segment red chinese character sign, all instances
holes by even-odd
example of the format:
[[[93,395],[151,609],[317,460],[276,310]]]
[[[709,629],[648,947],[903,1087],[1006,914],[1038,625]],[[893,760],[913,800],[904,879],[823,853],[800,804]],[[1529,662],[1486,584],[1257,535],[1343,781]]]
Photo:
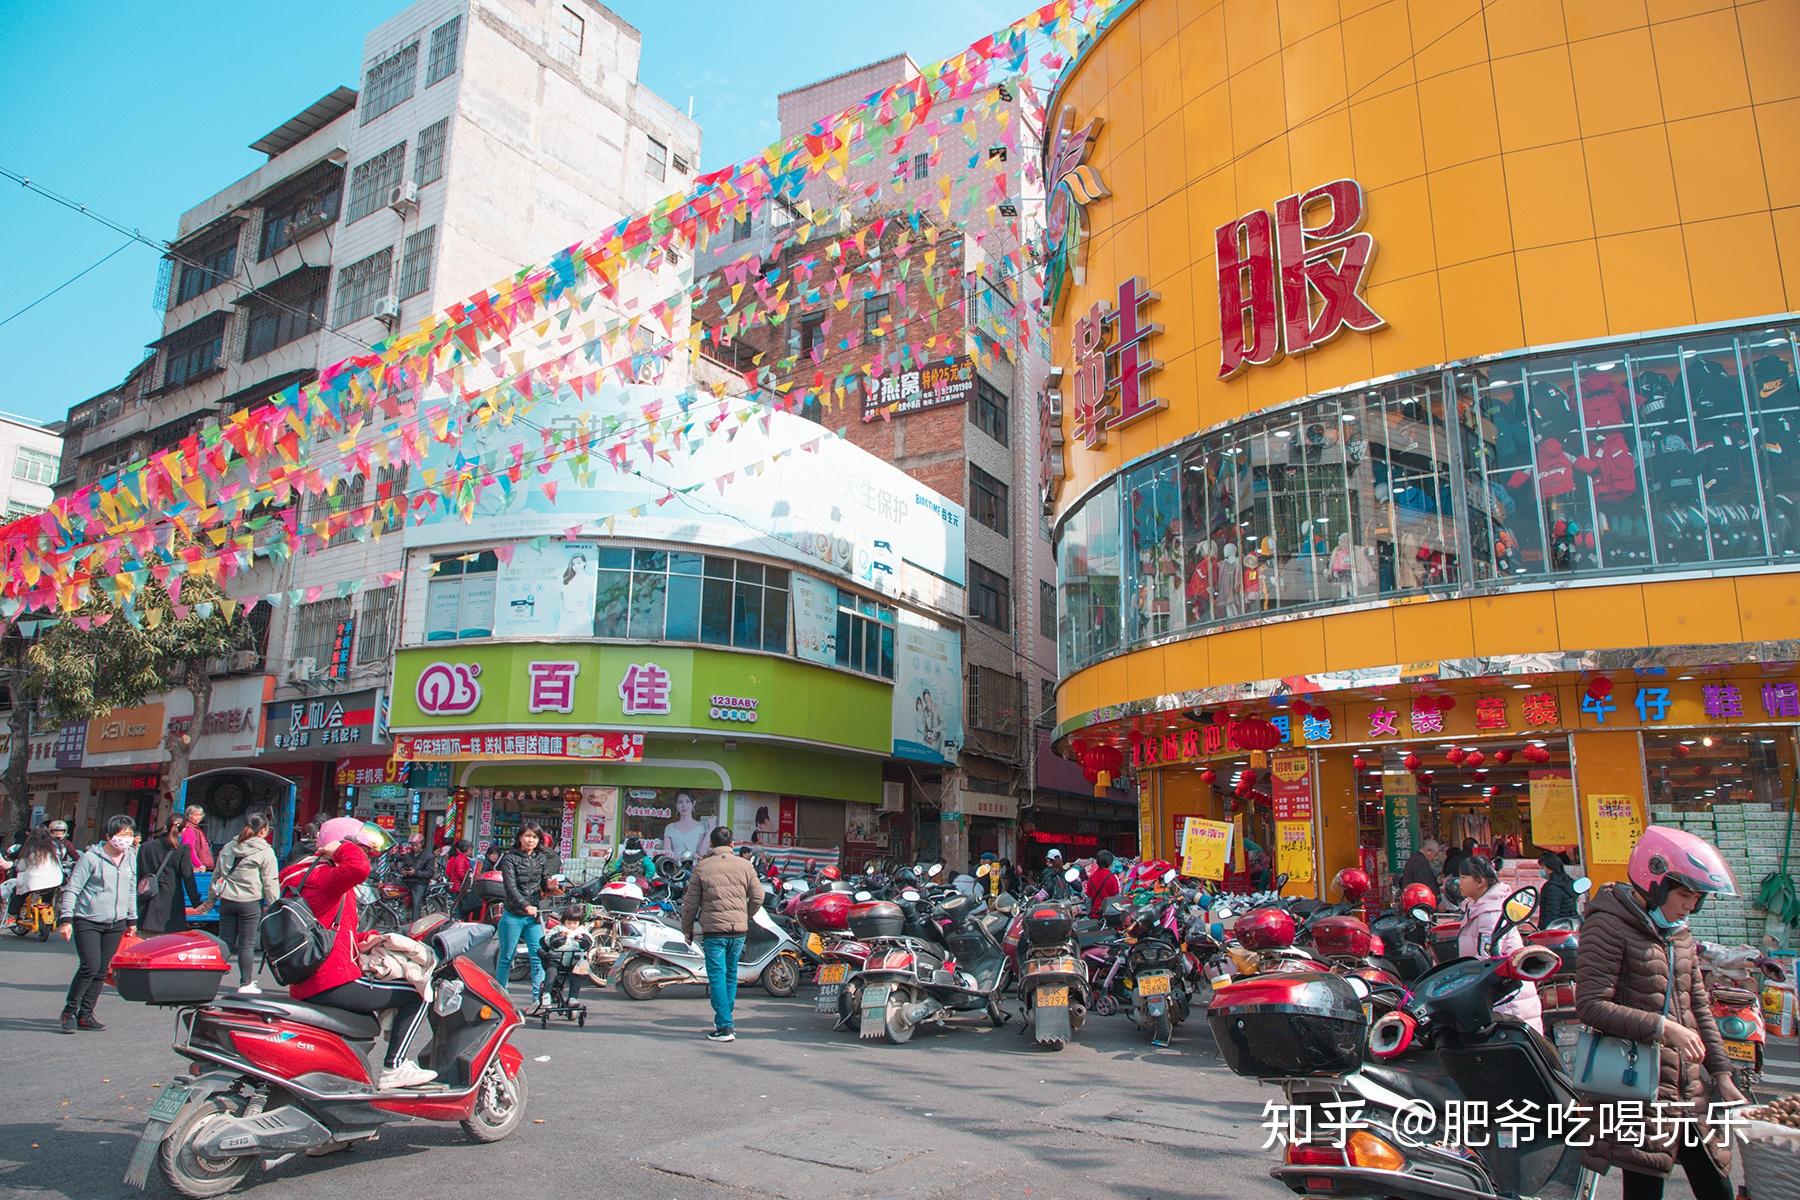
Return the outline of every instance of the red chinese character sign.
[[[1230,378],[1249,366],[1269,364],[1286,354],[1300,355],[1326,344],[1345,328],[1369,333],[1386,325],[1363,298],[1361,290],[1376,247],[1372,235],[1360,231],[1367,207],[1358,183],[1343,178],[1278,200],[1273,213],[1255,211],[1217,228],[1216,239],[1221,327],[1220,379]]]
[[[672,684],[669,672],[660,665],[653,663],[631,663],[619,684],[618,691],[625,715],[665,715],[670,713]]]
[[[1052,318],[1058,315],[1072,287],[1085,282],[1085,207],[1110,194],[1096,168],[1086,163],[1103,122],[1099,117],[1076,129],[1074,109],[1066,107],[1060,111],[1046,161],[1046,178],[1051,182],[1046,211],[1045,306]]]
[[[1115,306],[1097,302],[1073,323],[1073,402],[1075,434],[1089,450],[1105,444],[1109,431],[1129,424],[1163,408],[1166,402],[1153,396],[1147,381],[1162,365],[1149,354],[1147,342],[1161,327],[1145,319],[1145,310],[1159,297],[1135,276],[1120,283]]]

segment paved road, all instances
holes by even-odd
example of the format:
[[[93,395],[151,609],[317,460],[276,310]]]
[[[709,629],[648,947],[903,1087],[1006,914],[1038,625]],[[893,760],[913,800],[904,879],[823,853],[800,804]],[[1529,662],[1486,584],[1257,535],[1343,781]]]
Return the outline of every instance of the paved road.
[[[850,1200],[861,1197],[1203,1200],[1280,1200],[1290,1194],[1268,1178],[1261,1107],[1277,1093],[1232,1076],[1220,1062],[1203,1024],[1183,1030],[1169,1050],[1152,1050],[1122,1017],[1090,1022],[1079,1043],[1058,1054],[1034,1051],[1014,1030],[969,1023],[896,1047],[834,1034],[803,997],[784,1001],[746,992],[739,1010],[740,1041],[725,1047],[703,1041],[709,1011],[698,989],[638,1004],[612,992],[593,995],[588,1025],[525,1029],[518,1041],[528,1060],[532,1122],[504,1144],[476,1147],[455,1126],[403,1125],[345,1156],[286,1164],[270,1176],[253,1176],[239,1194],[274,1200],[365,1195],[384,1200],[470,1195],[702,1200]],[[59,943],[44,945],[0,941],[0,1072],[7,1100],[0,1122],[0,1197],[95,1199],[132,1196],[119,1182],[148,1106],[178,1063],[168,1049],[170,1013],[105,997],[106,1032],[64,1038],[53,1030],[74,955]],[[1670,1200],[1689,1197],[1685,1184],[1675,1184]]]

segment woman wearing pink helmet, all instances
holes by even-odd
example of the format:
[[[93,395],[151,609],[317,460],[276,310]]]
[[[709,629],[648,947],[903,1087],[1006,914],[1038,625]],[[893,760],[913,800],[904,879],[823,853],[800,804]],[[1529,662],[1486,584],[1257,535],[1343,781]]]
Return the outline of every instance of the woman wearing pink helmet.
[[[1711,895],[1736,896],[1734,876],[1718,851],[1700,838],[1675,828],[1650,826],[1629,856],[1628,883],[1602,887],[1590,904],[1583,926],[1577,969],[1577,1014],[1580,1021],[1602,1034],[1660,1046],[1660,1078],[1655,1105],[1667,1115],[1659,1122],[1652,1112],[1639,1122],[1605,1120],[1593,1112],[1596,1137],[1583,1152],[1583,1165],[1600,1173],[1617,1164],[1623,1171],[1623,1200],[1661,1200],[1664,1181],[1679,1161],[1697,1200],[1731,1200],[1730,1149],[1723,1132],[1710,1127],[1711,1104],[1743,1102],[1712,1016],[1687,918]],[[1626,1138],[1617,1131],[1628,1128],[1642,1135]]]
[[[367,1014],[395,1011],[379,1087],[384,1090],[414,1088],[435,1078],[435,1072],[419,1067],[410,1055],[412,1041],[423,1023],[424,1003],[421,995],[410,983],[364,978],[357,955],[361,943],[355,889],[368,878],[372,867],[365,847],[377,844],[377,834],[355,818],[341,817],[325,821],[318,831],[316,852],[291,864],[280,876],[281,890],[296,889],[317,920],[336,935],[328,955],[309,977],[289,987],[292,999]]]

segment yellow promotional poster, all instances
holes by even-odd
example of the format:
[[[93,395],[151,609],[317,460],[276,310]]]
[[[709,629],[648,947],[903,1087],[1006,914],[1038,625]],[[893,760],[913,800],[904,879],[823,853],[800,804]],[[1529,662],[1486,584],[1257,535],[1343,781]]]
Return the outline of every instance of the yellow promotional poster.
[[[1152,854],[1155,823],[1151,793],[1148,787],[1144,787],[1140,789],[1139,814],[1139,839],[1140,853],[1148,857]]]
[[[1243,814],[1238,814],[1232,818],[1231,855],[1231,869],[1240,874],[1246,871],[1247,867],[1245,844],[1243,833]]]
[[[1627,794],[1608,794],[1590,793],[1587,798],[1592,847],[1592,861],[1597,864],[1625,864],[1643,829],[1643,824],[1632,796]]]
[[[1313,879],[1314,853],[1311,821],[1277,821],[1275,825],[1276,833],[1276,871],[1288,875],[1290,883],[1310,883]]]
[[[1200,818],[1186,818],[1182,841],[1181,874],[1192,878],[1223,880],[1232,847],[1234,827],[1231,823]]]
[[[1532,842],[1541,847],[1562,849],[1577,846],[1579,839],[1576,818],[1575,799],[1572,779],[1565,773],[1550,771],[1532,772],[1529,784],[1529,794]]]

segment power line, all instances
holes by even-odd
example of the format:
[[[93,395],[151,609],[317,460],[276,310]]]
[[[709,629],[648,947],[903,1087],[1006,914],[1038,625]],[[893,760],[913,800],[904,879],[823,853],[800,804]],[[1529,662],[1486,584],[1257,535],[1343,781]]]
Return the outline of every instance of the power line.
[[[89,266],[5,318],[0,320],[0,328],[4,326],[70,286],[131,246],[137,244],[137,239],[131,238]]]

